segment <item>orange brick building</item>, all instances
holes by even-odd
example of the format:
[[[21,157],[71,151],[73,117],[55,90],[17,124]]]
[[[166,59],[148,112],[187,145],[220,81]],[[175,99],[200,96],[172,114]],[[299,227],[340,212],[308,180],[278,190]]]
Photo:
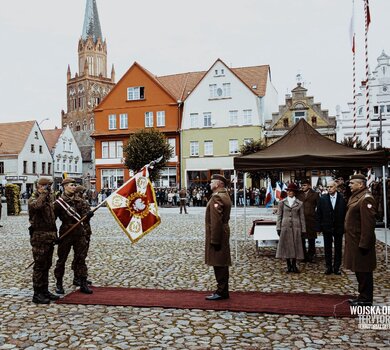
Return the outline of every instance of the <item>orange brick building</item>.
[[[129,177],[129,170],[123,165],[123,148],[128,140],[130,134],[145,128],[155,128],[164,133],[174,150],[174,154],[163,170],[161,178],[157,186],[172,187],[176,186],[180,181],[180,131],[182,108],[182,102],[189,92],[200,80],[205,72],[187,73],[161,77],[155,76],[135,62],[116,85],[94,111],[95,115],[95,131],[91,136],[95,139],[96,188],[99,192],[103,188],[114,189],[120,187]]]

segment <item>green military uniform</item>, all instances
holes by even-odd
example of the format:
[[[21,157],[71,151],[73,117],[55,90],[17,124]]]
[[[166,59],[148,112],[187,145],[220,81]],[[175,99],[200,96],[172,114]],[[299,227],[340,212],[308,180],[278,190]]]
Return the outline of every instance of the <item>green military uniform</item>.
[[[81,224],[71,231],[66,237],[62,238],[65,232],[69,229],[83,217],[84,212],[83,201],[75,195],[68,196],[65,191],[55,203],[54,208],[55,214],[62,222],[59,232],[59,236],[60,240],[58,248],[58,257],[54,272],[57,282],[56,292],[64,295],[63,282],[63,278],[65,270],[65,265],[72,246],[74,251],[74,274],[80,278],[81,292],[92,293],[88,288],[86,284],[87,276],[88,272],[86,262],[87,239],[83,224]],[[74,180],[68,178],[63,181],[63,184],[67,184]]]
[[[54,243],[57,237],[57,230],[55,221],[55,217],[53,205],[53,200],[51,192],[46,190],[40,193],[37,189],[31,196],[28,202],[28,207],[30,227],[30,241],[32,248],[32,253],[34,262],[33,273],[33,285],[34,293],[33,302],[38,303],[49,303],[49,300],[55,300],[59,298],[52,294],[48,290],[48,280],[49,270],[52,264],[52,259],[54,247]],[[49,179],[41,178],[37,181],[39,185],[50,185]]]

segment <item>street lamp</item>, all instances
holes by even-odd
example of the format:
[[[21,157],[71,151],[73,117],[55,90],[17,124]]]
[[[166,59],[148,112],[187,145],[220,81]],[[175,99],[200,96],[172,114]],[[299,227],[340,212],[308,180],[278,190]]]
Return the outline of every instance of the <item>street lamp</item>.
[[[39,126],[45,121],[49,120],[51,118],[46,117],[48,118],[45,118],[38,123]]]
[[[379,142],[381,149],[382,147],[382,121],[387,120],[382,118],[382,112],[381,107],[379,113],[379,118],[377,119],[372,119],[372,121],[379,121]]]

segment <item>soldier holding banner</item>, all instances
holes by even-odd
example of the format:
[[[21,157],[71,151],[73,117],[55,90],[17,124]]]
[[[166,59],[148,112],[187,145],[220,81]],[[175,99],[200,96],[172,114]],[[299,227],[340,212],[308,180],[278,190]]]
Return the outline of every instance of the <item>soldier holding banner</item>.
[[[62,182],[64,193],[56,200],[54,208],[56,217],[59,217],[62,223],[59,232],[58,258],[54,272],[56,279],[56,292],[64,295],[63,280],[67,258],[72,247],[74,251],[74,274],[79,278],[80,290],[82,293],[91,294],[92,292],[87,283],[87,266],[85,261],[88,244],[87,241],[87,235],[84,228],[83,223],[72,230],[66,237],[62,237],[68,230],[84,216],[85,212],[83,201],[75,195],[76,185],[76,181],[71,178],[65,178]],[[88,214],[89,218],[94,214],[90,211]]]

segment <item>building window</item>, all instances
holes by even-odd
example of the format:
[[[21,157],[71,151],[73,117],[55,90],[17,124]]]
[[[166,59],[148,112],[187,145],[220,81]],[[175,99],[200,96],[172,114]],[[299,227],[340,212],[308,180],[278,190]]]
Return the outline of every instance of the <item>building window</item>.
[[[111,189],[116,189],[123,185],[124,181],[124,170],[122,169],[103,169],[101,173],[102,183],[102,188]]]
[[[145,112],[145,127],[153,127],[153,112]]]
[[[43,149],[42,145],[39,145],[39,153],[42,154],[43,153]]]
[[[374,114],[378,114],[379,112],[379,106],[377,105],[373,107],[374,113]]]
[[[62,171],[65,172],[66,170],[66,163],[65,159],[63,160]]]
[[[304,120],[306,116],[306,115],[305,111],[295,111],[294,114],[294,123],[296,124],[299,120],[303,118]]]
[[[373,150],[377,149],[380,145],[380,141],[379,136],[371,136],[370,139],[370,149]]]
[[[250,109],[246,110],[243,110],[243,124],[246,125],[251,125],[252,123],[252,110]]]
[[[215,84],[209,84],[210,98],[216,98],[217,96],[217,85]]]
[[[59,172],[60,171],[60,167],[59,160],[56,165],[56,171]]]
[[[317,127],[317,117],[316,116],[312,116],[311,121],[313,127]]]
[[[30,149],[31,153],[35,153],[35,145],[33,144],[32,143]]]
[[[87,131],[87,122],[84,118],[83,123],[83,131]]]
[[[213,141],[204,141],[204,155],[207,156],[212,156],[213,154]]]
[[[73,130],[73,123],[72,121],[69,125],[71,130]]]
[[[37,173],[36,168],[36,162],[32,162],[32,173],[35,174]]]
[[[115,130],[117,128],[116,123],[116,114],[111,114],[108,116],[109,122],[109,130]]]
[[[63,151],[66,151],[66,143],[67,142],[63,141]]]
[[[45,174],[46,168],[46,163],[44,162],[42,162],[42,174]]]
[[[68,145],[69,146],[68,150],[71,151],[72,151],[72,142],[69,142]]]
[[[33,132],[35,133],[35,139],[38,139],[38,131]]]
[[[128,127],[128,115],[126,114],[120,114],[120,129],[127,129]]]
[[[238,125],[238,111],[236,110],[231,110],[230,112],[229,110],[229,115],[230,125]]]
[[[170,160],[173,161],[176,159],[176,139],[174,138],[168,138],[168,143],[172,150],[172,156]]]
[[[212,125],[211,118],[211,114],[210,112],[206,112],[204,113],[203,114],[203,119],[204,121],[203,126],[206,127],[211,127]]]
[[[193,128],[197,128],[198,126],[198,113],[191,113],[190,116],[190,127]]]
[[[69,162],[68,167],[68,172],[71,173],[72,171],[72,166],[71,162]]]
[[[190,156],[199,156],[199,145],[198,141],[190,141]]]
[[[128,101],[139,100],[143,100],[144,98],[144,87],[131,87],[127,88],[127,99]]]
[[[27,161],[23,161],[23,172],[25,175],[28,171],[27,170]]]
[[[52,165],[49,161],[48,165],[48,169],[47,173],[50,174],[51,174],[52,170],[51,172],[51,167]]]
[[[363,115],[363,107],[359,107],[358,111],[358,115],[361,116]]]
[[[80,123],[78,120],[76,123],[76,131],[80,131],[81,130]]]
[[[229,154],[237,154],[238,152],[238,140],[236,139],[232,139],[230,140],[229,141]]]
[[[78,171],[78,163],[76,162],[75,161],[74,168],[75,173],[79,172]]]
[[[0,174],[4,174],[4,162],[0,162]]]
[[[226,97],[230,97],[231,95],[231,84],[229,83],[224,83],[223,86],[223,96]]]
[[[94,129],[94,120],[92,117],[90,120],[90,130],[93,131]]]
[[[165,111],[158,111],[157,114],[157,127],[164,127],[165,125]]]
[[[108,142],[102,142],[102,158],[109,159],[123,158],[123,142],[121,141],[110,141]]]
[[[283,127],[288,128],[289,126],[289,119],[288,118],[284,118],[283,121]]]

